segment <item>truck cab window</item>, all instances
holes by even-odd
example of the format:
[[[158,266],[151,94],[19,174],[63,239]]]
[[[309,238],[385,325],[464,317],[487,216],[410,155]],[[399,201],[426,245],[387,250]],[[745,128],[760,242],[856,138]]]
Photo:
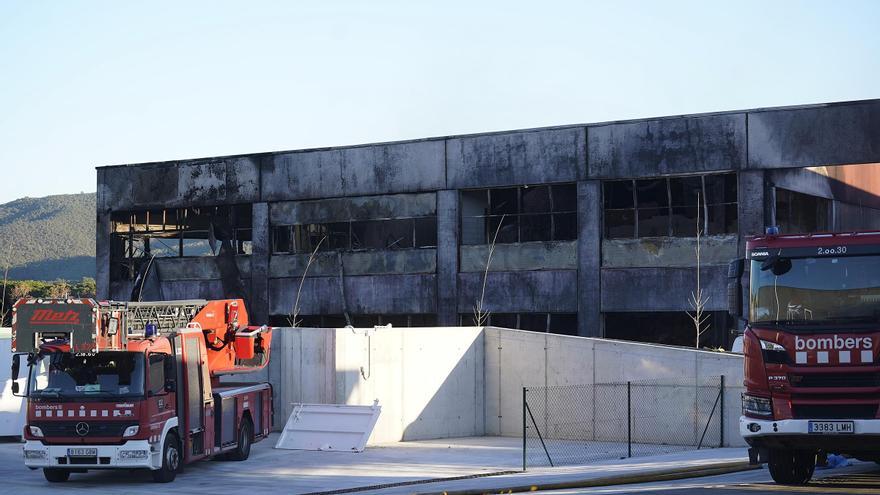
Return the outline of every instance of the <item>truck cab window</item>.
[[[149,395],[159,395],[165,393],[165,381],[166,355],[157,353],[158,354],[151,354],[149,358]]]

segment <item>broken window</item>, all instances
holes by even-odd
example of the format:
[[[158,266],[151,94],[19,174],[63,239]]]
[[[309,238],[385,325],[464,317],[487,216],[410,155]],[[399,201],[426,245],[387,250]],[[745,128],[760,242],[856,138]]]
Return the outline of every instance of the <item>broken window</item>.
[[[110,241],[111,279],[115,280],[134,279],[143,261],[158,257],[210,256],[219,254],[223,249],[238,255],[249,255],[252,251],[252,205],[244,205],[197,207],[115,212],[111,214],[111,237]]]
[[[697,220],[699,215],[701,233],[711,235],[735,233],[737,228],[737,178],[735,173],[648,179],[606,181],[603,185],[603,194],[605,237],[610,239],[644,237],[694,237],[697,232]]]
[[[462,191],[460,195],[461,225],[461,245],[473,245],[497,243],[512,243],[538,241],[552,241],[573,240],[577,238],[577,201],[576,187],[573,183],[560,185],[525,186],[509,188],[486,189]]]
[[[695,341],[694,324],[689,315],[684,310],[667,312],[614,312],[604,313],[605,338],[694,347]],[[700,347],[717,347],[728,348],[737,333],[733,319],[725,312],[707,312],[707,329],[700,339]]]
[[[491,313],[488,317],[487,326],[545,332],[568,335],[577,335],[577,313],[552,313],[538,312],[536,313]],[[474,326],[474,314],[459,314],[459,322],[460,326]]]
[[[319,224],[283,225],[272,227],[272,240],[273,254],[292,253],[300,254],[313,252],[316,248],[320,251],[330,251],[387,250],[436,247],[436,216],[426,217],[365,220]]]
[[[775,192],[776,214],[776,223],[780,228],[782,232],[793,233],[816,233],[830,230],[831,200],[819,197],[777,188]]]

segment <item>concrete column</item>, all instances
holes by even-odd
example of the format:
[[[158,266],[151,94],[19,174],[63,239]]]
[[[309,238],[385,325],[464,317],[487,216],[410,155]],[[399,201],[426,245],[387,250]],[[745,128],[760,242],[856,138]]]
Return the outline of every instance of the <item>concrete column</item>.
[[[459,247],[459,217],[458,194],[456,190],[443,190],[437,192],[437,294],[438,299],[437,304],[438,325],[443,326],[458,326],[457,307],[457,283]]]
[[[604,333],[602,326],[601,307],[601,266],[602,214],[601,181],[597,180],[579,181],[577,185],[578,227],[578,335],[590,337],[601,337]]]
[[[740,240],[737,251],[739,256],[744,256],[745,241],[748,237],[764,233],[764,227],[768,225],[767,220],[772,221],[774,216],[772,212],[775,208],[775,204],[767,205],[767,201],[772,202],[773,196],[766,194],[764,170],[746,170],[739,173],[738,192],[738,229]],[[772,218],[767,218],[769,214]]]
[[[110,287],[110,257],[111,235],[111,216],[109,211],[102,211],[99,204],[99,209],[96,215],[96,276],[97,296],[98,300],[106,300],[111,298]]]
[[[268,290],[268,271],[271,243],[268,202],[253,203],[252,212],[252,240],[250,300],[248,309],[252,322],[256,324],[268,324],[269,311]]]

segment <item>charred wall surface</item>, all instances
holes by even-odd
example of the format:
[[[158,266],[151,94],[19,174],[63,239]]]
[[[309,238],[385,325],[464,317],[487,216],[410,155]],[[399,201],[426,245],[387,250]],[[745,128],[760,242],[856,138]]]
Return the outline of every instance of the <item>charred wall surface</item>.
[[[339,322],[358,316],[363,321],[418,321],[444,325],[466,323],[478,302],[499,321],[539,322],[567,322],[570,332],[586,336],[614,335],[604,328],[605,312],[624,322],[626,313],[682,312],[688,309],[687,297],[695,283],[694,247],[698,238],[703,248],[702,283],[711,296],[710,311],[723,312],[726,263],[742,253],[744,239],[779,221],[806,228],[855,228],[880,225],[872,207],[880,191],[853,191],[858,171],[812,173],[806,168],[880,163],[880,100],[591,124],[356,146],[98,168],[97,265],[99,297],[129,299],[142,286],[159,288],[139,298],[228,297],[235,278],[256,322],[293,316]],[[827,220],[793,216],[787,203],[813,205]],[[153,257],[152,269],[143,268]]]

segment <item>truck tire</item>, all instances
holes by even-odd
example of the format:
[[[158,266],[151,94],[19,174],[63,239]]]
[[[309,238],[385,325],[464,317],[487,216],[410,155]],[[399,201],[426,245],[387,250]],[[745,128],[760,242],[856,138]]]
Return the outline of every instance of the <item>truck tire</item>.
[[[55,483],[61,482],[65,482],[69,479],[70,475],[70,471],[68,470],[52,468],[44,468],[43,471],[45,479],[50,482]]]
[[[228,454],[228,459],[235,461],[243,461],[248,459],[253,441],[253,427],[250,418],[244,418],[239,429],[238,444],[235,449]]]
[[[776,483],[788,485],[802,485],[808,483],[814,472],[816,460],[816,452],[787,450],[779,449],[771,449],[769,453],[768,466],[771,476]]]
[[[182,459],[179,440],[175,433],[169,433],[166,437],[163,447],[162,456],[162,465],[160,469],[152,471],[153,481],[160,483],[167,483],[173,481],[180,468]]]

